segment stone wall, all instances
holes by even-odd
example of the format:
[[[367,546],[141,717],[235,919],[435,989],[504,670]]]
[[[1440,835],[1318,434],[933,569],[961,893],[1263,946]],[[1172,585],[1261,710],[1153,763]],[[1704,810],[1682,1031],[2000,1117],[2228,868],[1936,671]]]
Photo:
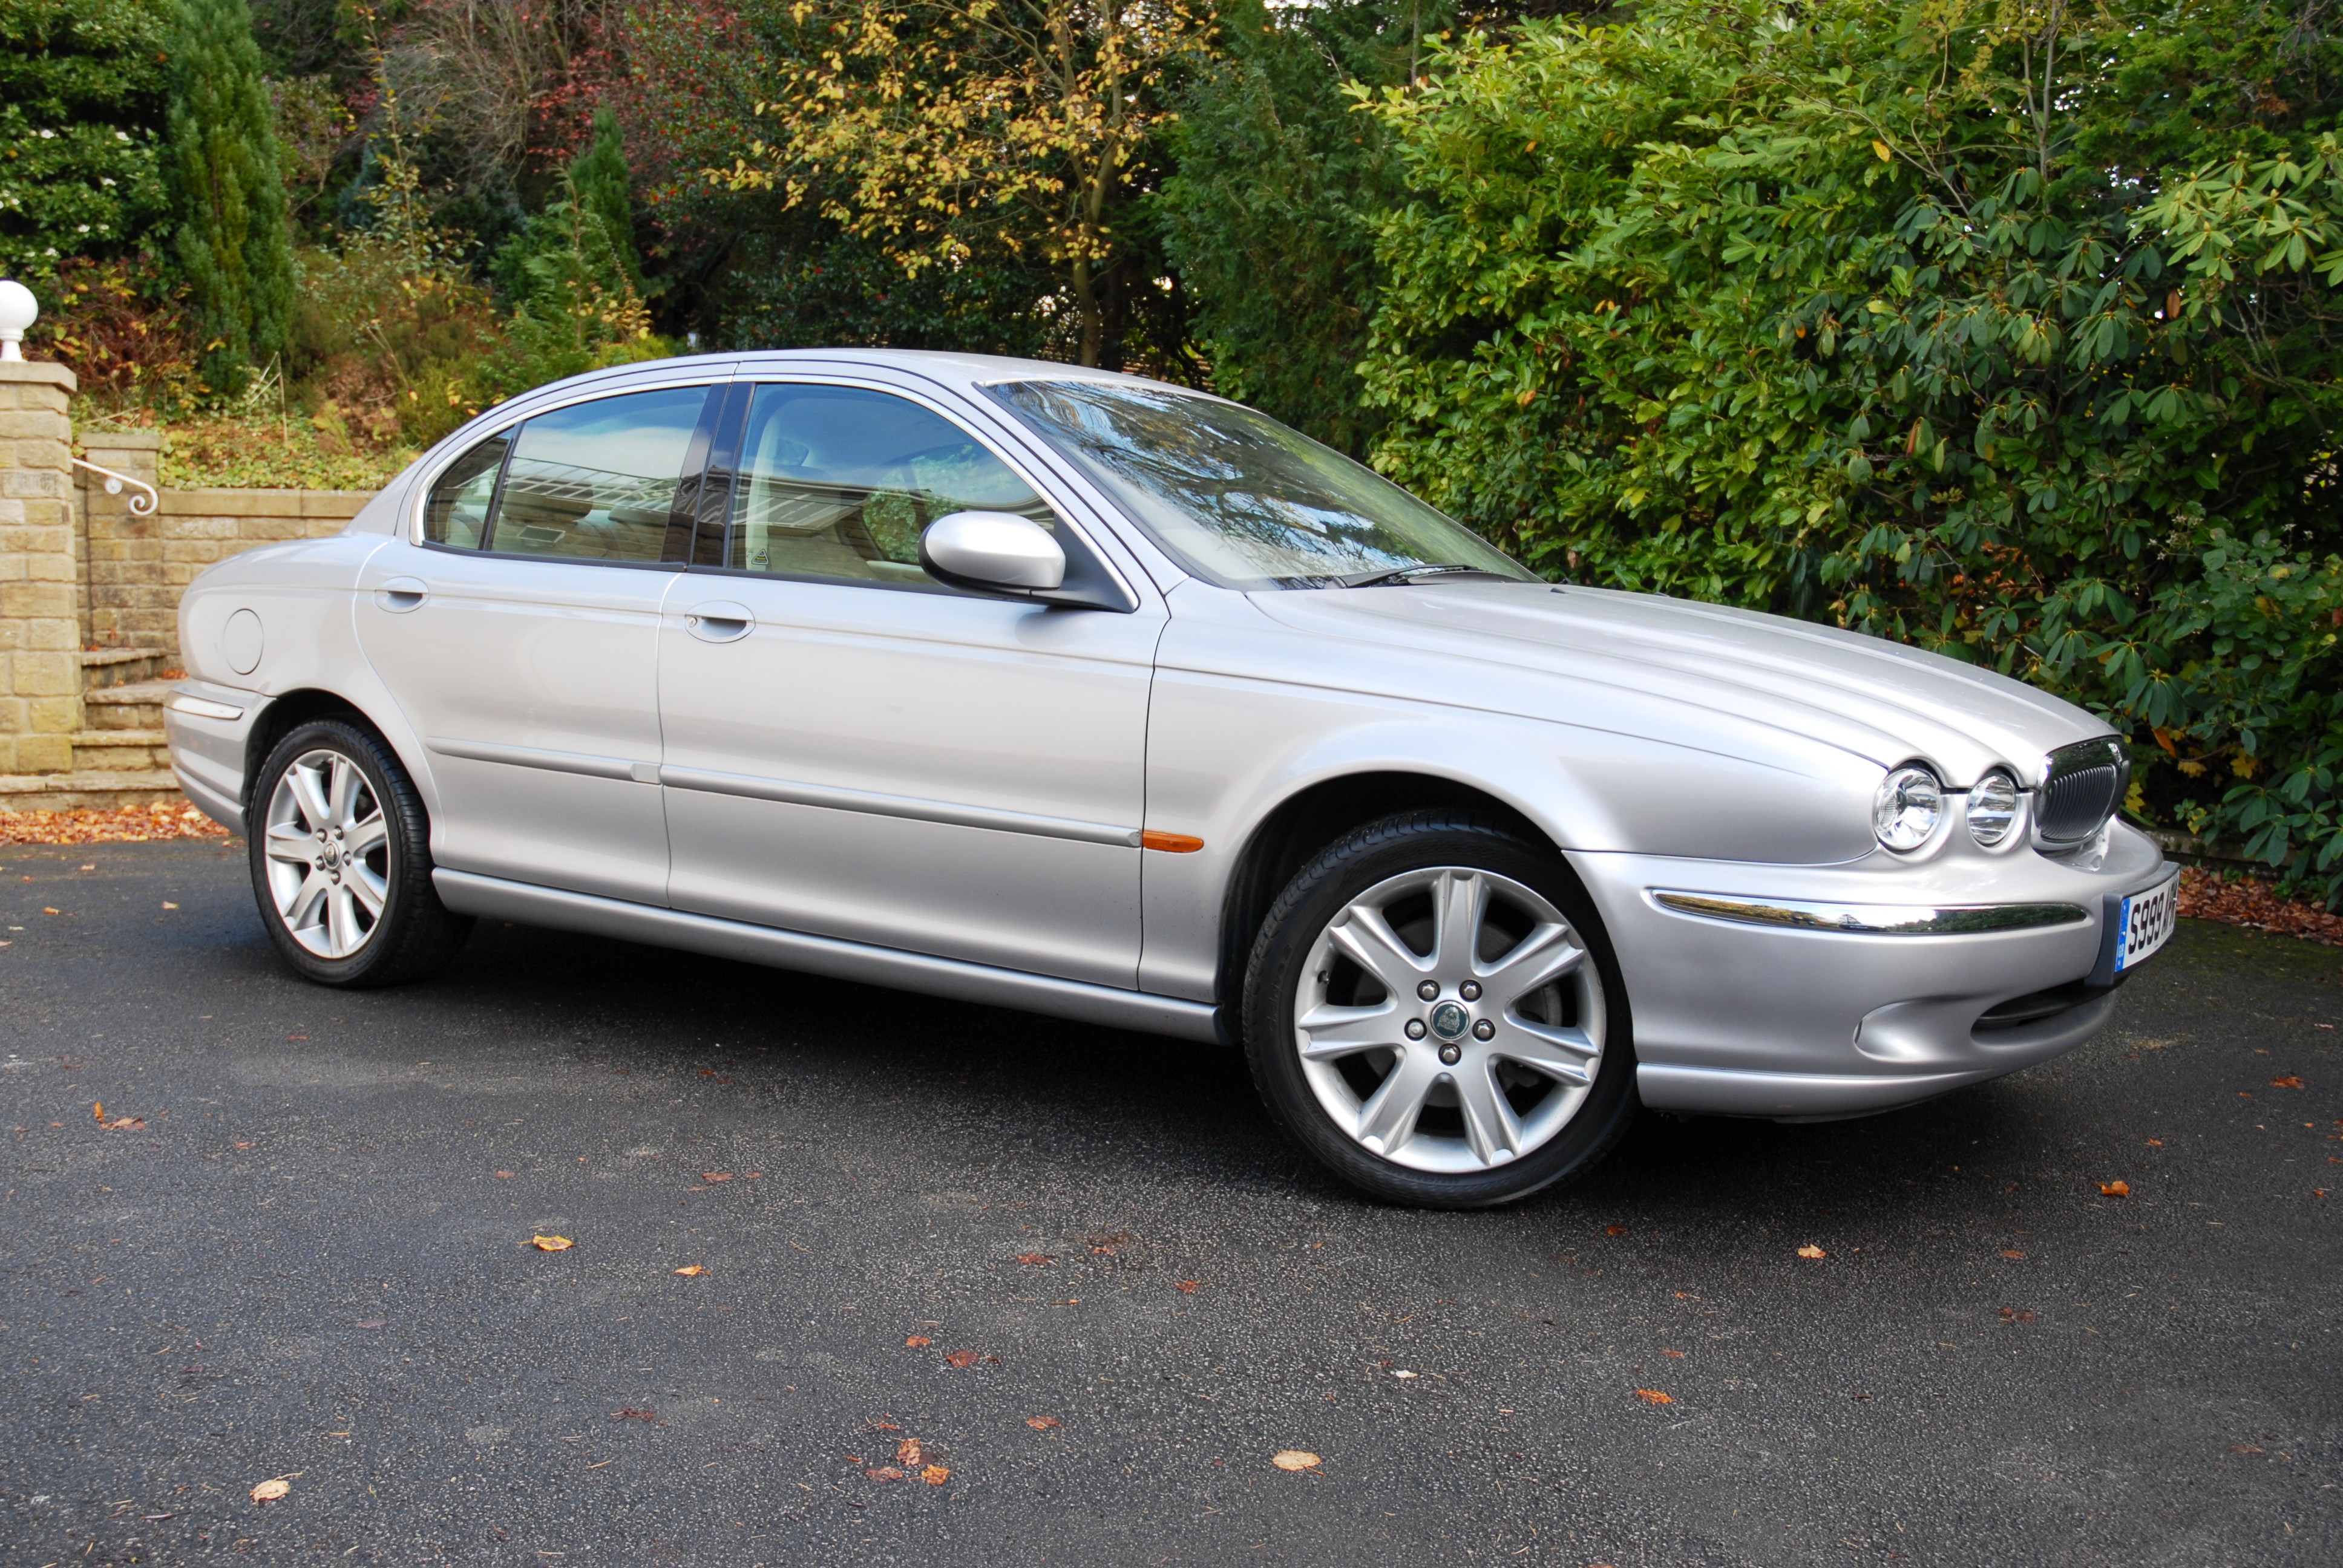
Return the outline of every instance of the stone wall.
[[[179,598],[196,575],[217,560],[263,544],[323,537],[339,532],[369,498],[371,492],[239,489],[160,490],[160,505],[151,516],[138,517],[127,505],[130,494],[106,495],[102,477],[82,471],[84,525],[81,571],[82,646],[94,648],[140,647],[177,658],[176,611]],[[152,485],[156,482],[159,438],[154,432],[89,432],[81,442],[88,462]]]
[[[72,736],[83,727],[76,598],[78,513],[70,465],[68,400],[77,383],[69,368],[47,363],[0,361],[0,774],[63,771],[72,767]]]

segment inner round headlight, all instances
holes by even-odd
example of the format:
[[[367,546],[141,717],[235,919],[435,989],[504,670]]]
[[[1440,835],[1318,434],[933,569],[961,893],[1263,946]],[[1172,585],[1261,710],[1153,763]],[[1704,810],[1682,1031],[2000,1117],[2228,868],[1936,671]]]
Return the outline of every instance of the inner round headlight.
[[[1966,816],[1969,832],[1978,845],[1990,848],[2003,841],[2011,831],[2018,813],[2019,793],[2015,780],[2008,773],[1997,769],[1986,775],[1969,792]]]
[[[1894,850],[1910,850],[1926,843],[1940,823],[1944,811],[1944,793],[1940,781],[1927,768],[1908,764],[1892,770],[1883,780],[1875,799],[1874,811],[1875,830],[1881,844]]]

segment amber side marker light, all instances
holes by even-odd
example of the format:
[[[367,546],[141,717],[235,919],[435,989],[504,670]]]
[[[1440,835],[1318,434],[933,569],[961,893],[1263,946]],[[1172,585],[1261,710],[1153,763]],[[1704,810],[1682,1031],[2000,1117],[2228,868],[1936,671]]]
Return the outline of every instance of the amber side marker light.
[[[1202,849],[1204,842],[1202,839],[1190,836],[1152,830],[1142,830],[1141,837],[1141,847],[1146,849],[1170,853],[1191,853]]]

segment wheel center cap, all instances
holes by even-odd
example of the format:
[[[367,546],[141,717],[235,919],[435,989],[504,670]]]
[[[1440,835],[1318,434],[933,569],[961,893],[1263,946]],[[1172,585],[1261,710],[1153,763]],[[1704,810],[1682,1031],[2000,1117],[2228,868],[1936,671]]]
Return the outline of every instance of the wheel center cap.
[[[342,858],[338,846],[329,842],[324,849],[322,858],[327,869],[338,869]]]
[[[1443,1040],[1453,1041],[1461,1039],[1469,1029],[1470,1020],[1467,1010],[1453,1000],[1443,1002],[1433,1010],[1429,1020],[1433,1032]]]

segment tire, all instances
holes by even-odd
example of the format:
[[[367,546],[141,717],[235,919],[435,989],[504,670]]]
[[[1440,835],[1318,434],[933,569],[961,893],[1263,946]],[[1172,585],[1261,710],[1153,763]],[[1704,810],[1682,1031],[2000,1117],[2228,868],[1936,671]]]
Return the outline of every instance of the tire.
[[[459,950],[475,923],[445,909],[433,887],[427,817],[404,769],[379,738],[347,722],[328,719],[301,723],[277,742],[256,775],[247,810],[249,867],[263,923],[286,962],[310,981],[340,989],[372,989],[422,978],[444,967]]]
[[[1262,1101],[1306,1151],[1351,1184],[1385,1201],[1428,1208],[1465,1209],[1508,1203],[1585,1173],[1614,1148],[1638,1113],[1629,1003],[1615,956],[1590,900],[1559,854],[1466,810],[1424,810],[1389,817],[1354,830],[1317,855],[1287,884],[1265,920],[1248,962],[1242,1009],[1244,1045]]]

